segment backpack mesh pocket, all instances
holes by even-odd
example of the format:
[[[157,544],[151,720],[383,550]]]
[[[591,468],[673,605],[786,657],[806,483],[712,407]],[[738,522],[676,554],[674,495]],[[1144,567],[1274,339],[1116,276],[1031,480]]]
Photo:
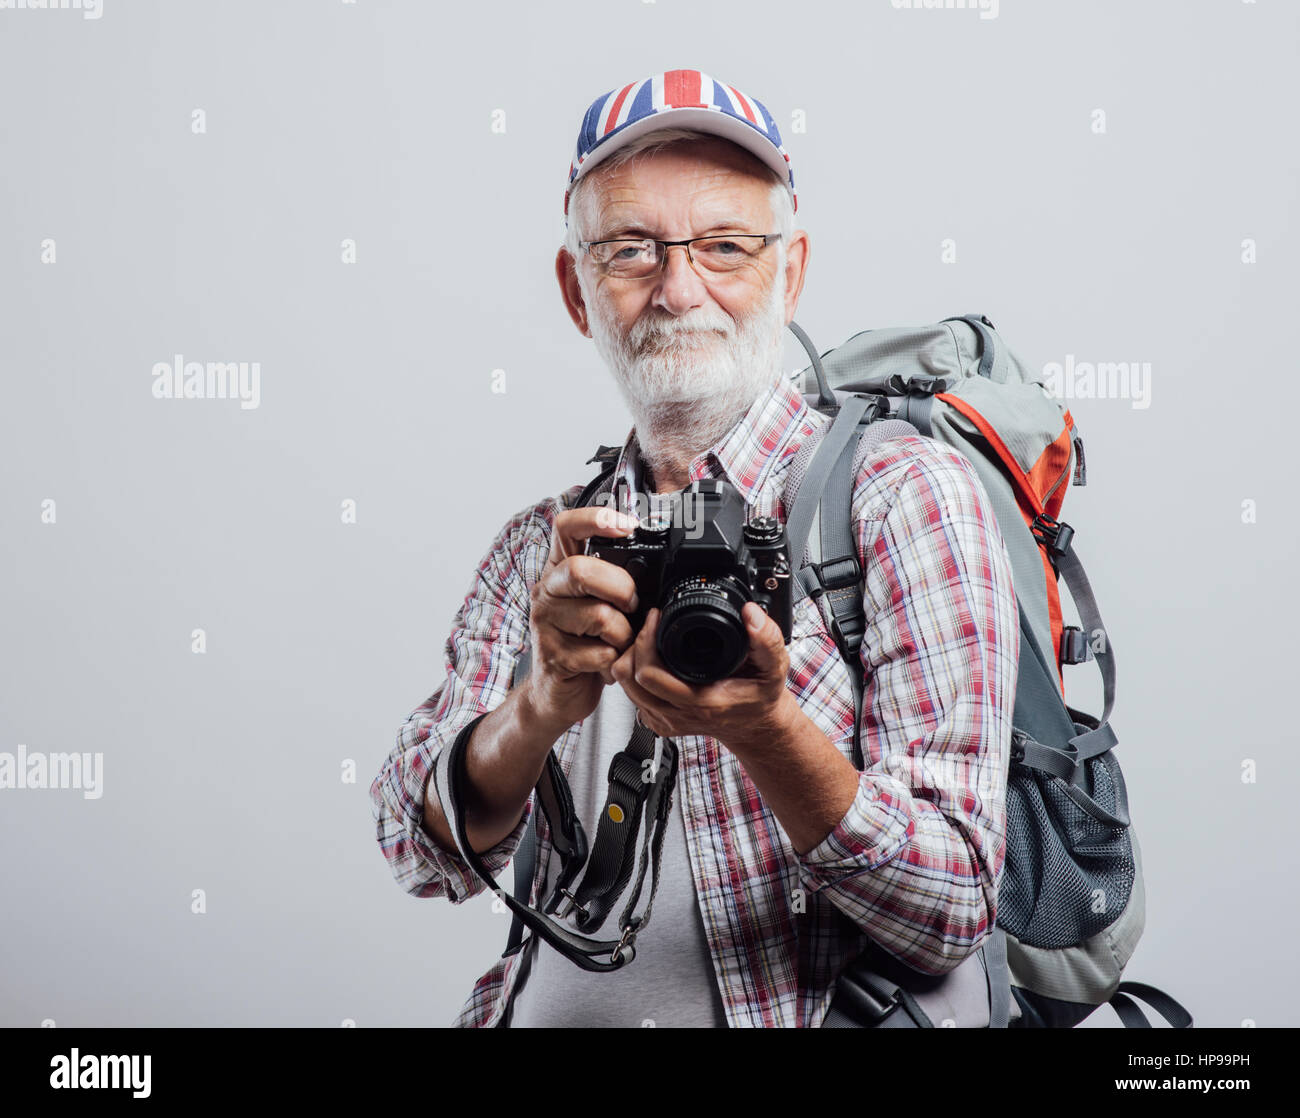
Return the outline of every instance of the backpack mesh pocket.
[[[1109,751],[1086,762],[1087,787],[1072,786],[1060,778],[1020,764],[1012,764],[1007,786],[1007,847],[996,922],[1025,945],[1051,949],[1078,945],[1114,923],[1127,906],[1134,885],[1135,865],[1129,833],[1126,789],[1117,759]]]

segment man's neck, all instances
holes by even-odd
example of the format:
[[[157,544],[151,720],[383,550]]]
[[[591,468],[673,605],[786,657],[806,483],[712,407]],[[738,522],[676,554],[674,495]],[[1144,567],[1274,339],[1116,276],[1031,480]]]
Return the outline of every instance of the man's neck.
[[[661,494],[680,491],[691,483],[690,467],[695,458],[713,446],[729,432],[748,410],[747,406],[732,414],[716,415],[701,422],[698,406],[692,403],[666,405],[651,415],[638,418],[634,424],[641,455],[651,472],[654,491]]]

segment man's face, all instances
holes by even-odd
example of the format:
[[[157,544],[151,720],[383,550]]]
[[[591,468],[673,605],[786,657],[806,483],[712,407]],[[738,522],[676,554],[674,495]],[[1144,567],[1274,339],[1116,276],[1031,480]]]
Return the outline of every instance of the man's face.
[[[634,411],[643,414],[661,407],[713,400],[741,411],[778,374],[784,327],[792,317],[798,290],[789,291],[789,272],[801,287],[805,239],[794,252],[798,268],[781,267],[783,245],[769,245],[737,272],[720,274],[691,266],[684,248],[670,248],[662,272],[635,280],[605,276],[585,253],[577,262],[581,301],[579,326],[592,336]],[[768,179],[756,173],[753,159],[729,143],[711,140],[676,145],[637,156],[614,170],[595,169],[586,187],[584,237],[591,240],[644,236],[671,241],[722,233],[775,233]]]

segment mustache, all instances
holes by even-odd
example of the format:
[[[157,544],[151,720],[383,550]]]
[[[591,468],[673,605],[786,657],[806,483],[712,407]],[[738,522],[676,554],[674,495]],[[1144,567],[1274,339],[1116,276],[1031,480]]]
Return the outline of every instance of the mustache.
[[[717,335],[726,341],[735,337],[735,324],[724,324],[715,319],[705,321],[695,320],[684,324],[680,318],[667,316],[639,320],[628,333],[627,342],[633,352],[640,353],[661,343],[672,342],[696,336]]]

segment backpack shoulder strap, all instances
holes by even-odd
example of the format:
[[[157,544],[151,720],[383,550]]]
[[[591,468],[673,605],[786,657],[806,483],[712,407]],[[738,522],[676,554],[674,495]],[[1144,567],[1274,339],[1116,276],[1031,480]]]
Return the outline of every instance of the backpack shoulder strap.
[[[813,437],[819,440],[803,471],[796,470],[788,482],[783,500],[788,511],[786,528],[792,559],[796,564],[795,599],[809,597],[829,611],[828,628],[848,669],[854,692],[853,759],[859,769],[865,767],[860,740],[863,675],[859,654],[866,623],[861,591],[862,570],[858,557],[851,509],[854,484],[862,462],[871,450],[890,438],[919,433],[910,423],[888,417],[888,402],[881,398],[855,394],[847,396],[840,404],[831,424]]]

